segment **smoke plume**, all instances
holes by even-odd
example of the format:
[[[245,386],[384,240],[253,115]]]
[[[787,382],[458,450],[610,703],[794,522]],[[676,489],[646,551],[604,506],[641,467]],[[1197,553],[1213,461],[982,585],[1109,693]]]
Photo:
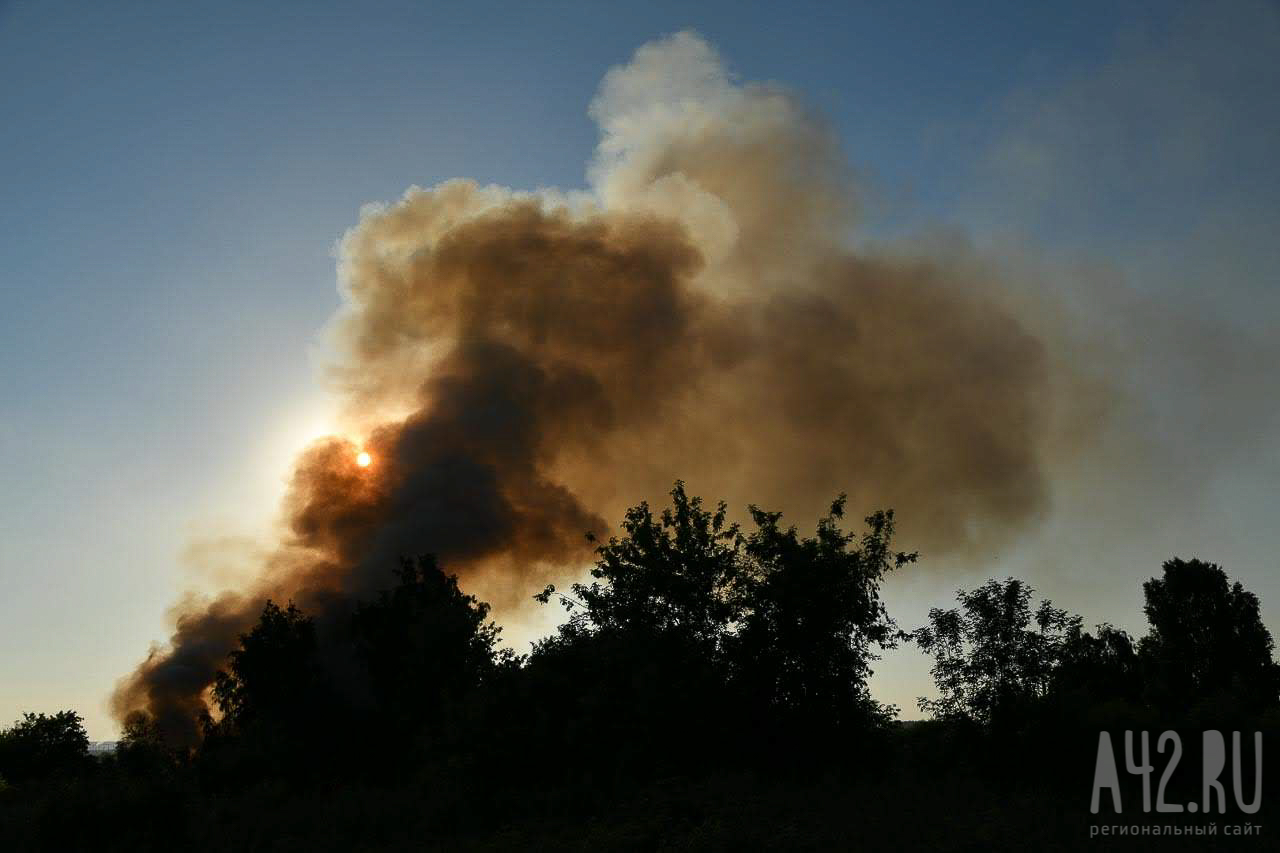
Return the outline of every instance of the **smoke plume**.
[[[545,581],[575,574],[591,560],[584,532],[606,533],[628,503],[659,496],[680,476],[699,494],[760,503],[803,516],[844,490],[856,508],[895,507],[910,545],[934,553],[990,553],[1014,542],[1048,509],[1044,467],[1064,380],[1035,319],[1009,301],[998,265],[965,250],[872,252],[850,250],[858,213],[856,188],[827,128],[785,90],[733,82],[713,50],[694,35],[681,34],[641,48],[628,65],[609,71],[589,111],[602,130],[586,193],[522,193],[460,180],[409,191],[395,204],[368,208],[338,247],[344,307],[334,321],[332,382],[362,440],[326,439],[302,453],[283,504],[285,534],[250,588],[178,606],[174,636],[122,683],[112,703],[118,716],[145,709],[174,739],[192,741],[212,677],[268,596],[291,600],[334,625],[357,599],[387,585],[398,556],[432,552],[472,590],[510,613]],[[356,464],[361,449],[373,457],[368,468]]]

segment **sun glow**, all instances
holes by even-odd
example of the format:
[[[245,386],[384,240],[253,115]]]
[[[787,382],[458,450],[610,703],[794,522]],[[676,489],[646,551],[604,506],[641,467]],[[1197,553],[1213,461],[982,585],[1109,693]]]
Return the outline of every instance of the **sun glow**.
[[[356,462],[358,466],[364,468],[369,467],[372,461],[372,458],[368,452],[360,451],[356,457]]]

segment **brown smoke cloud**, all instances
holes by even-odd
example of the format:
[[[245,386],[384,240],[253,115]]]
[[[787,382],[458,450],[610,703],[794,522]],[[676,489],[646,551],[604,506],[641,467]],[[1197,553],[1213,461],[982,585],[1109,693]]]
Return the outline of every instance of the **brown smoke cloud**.
[[[282,510],[287,532],[250,589],[177,607],[175,635],[122,683],[112,702],[118,716],[146,709],[177,739],[193,740],[212,676],[268,596],[290,598],[336,626],[355,600],[386,586],[399,556],[430,552],[503,612],[514,612],[542,582],[578,572],[591,559],[584,532],[606,533],[628,503],[659,496],[680,476],[697,492],[811,515],[840,490],[859,508],[895,507],[911,545],[936,553],[990,553],[1013,542],[1048,509],[1044,469],[1064,380],[1039,328],[1008,302],[999,268],[967,251],[859,253],[848,248],[856,219],[856,190],[828,130],[784,90],[734,84],[713,51],[694,35],[682,34],[641,48],[629,65],[610,71],[590,111],[603,130],[588,192],[527,194],[460,181],[410,191],[396,204],[368,209],[339,245],[339,271],[346,303],[333,325],[335,387],[375,462],[361,469],[352,442],[334,438],[312,446],[298,460]]]

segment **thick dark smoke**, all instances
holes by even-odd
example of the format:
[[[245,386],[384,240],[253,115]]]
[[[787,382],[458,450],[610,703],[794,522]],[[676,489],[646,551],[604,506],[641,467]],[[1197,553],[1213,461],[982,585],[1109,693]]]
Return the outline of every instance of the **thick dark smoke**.
[[[591,557],[583,533],[607,533],[626,503],[659,495],[679,476],[701,492],[807,514],[846,489],[855,507],[895,506],[911,544],[935,552],[989,552],[1010,543],[1047,510],[1042,462],[1051,437],[1059,370],[1031,323],[1004,305],[997,271],[965,255],[874,256],[848,250],[857,197],[827,130],[783,91],[734,85],[707,44],[684,33],[640,49],[630,65],[610,71],[591,110],[603,130],[589,194],[522,194],[460,181],[408,193],[395,205],[368,210],[340,246],[340,270],[347,303],[332,330],[340,356],[332,377],[374,463],[362,469],[350,440],[326,439],[300,457],[283,507],[287,534],[250,589],[180,609],[170,648],[156,651],[119,689],[113,701],[118,716],[145,709],[176,739],[193,741],[207,688],[239,633],[254,621],[265,597],[290,598],[335,626],[354,600],[386,586],[398,556],[433,552],[472,589],[510,613],[542,582],[579,571]]]

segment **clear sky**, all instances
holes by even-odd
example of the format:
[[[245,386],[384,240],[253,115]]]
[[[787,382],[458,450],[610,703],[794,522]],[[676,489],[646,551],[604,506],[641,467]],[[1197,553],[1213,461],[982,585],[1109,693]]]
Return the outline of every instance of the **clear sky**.
[[[783,82],[830,120],[861,179],[866,238],[946,230],[1046,266],[1088,306],[1111,299],[1150,307],[1150,326],[1134,326],[1157,342],[1194,334],[1180,349],[1155,344],[1129,373],[1158,439],[1191,471],[1203,501],[1134,503],[1162,484],[1111,484],[1099,462],[1088,488],[1125,504],[1118,519],[1066,487],[1042,534],[1004,564],[895,580],[888,603],[909,626],[966,581],[1017,570],[1070,610],[1140,628],[1140,581],[1174,552],[1215,559],[1260,594],[1273,631],[1280,628],[1278,417],[1273,338],[1280,315],[1280,166],[1280,11],[1275,3],[636,3],[120,3],[0,2],[0,725],[26,710],[79,709],[96,739],[115,736],[104,698],[153,642],[168,636],[166,610],[188,586],[220,580],[193,575],[188,546],[210,536],[260,533],[276,502],[291,454],[326,424],[326,398],[310,354],[339,301],[331,247],[365,205],[458,175],[519,188],[581,188],[598,132],[585,111],[603,73],[651,39],[690,27],[716,46],[741,79]],[[928,681],[914,651],[876,689],[906,710]],[[1046,565],[1072,551],[1088,568]],[[1108,331],[1104,310],[1088,310],[1101,334]],[[1087,285],[1066,271],[1089,269]]]

